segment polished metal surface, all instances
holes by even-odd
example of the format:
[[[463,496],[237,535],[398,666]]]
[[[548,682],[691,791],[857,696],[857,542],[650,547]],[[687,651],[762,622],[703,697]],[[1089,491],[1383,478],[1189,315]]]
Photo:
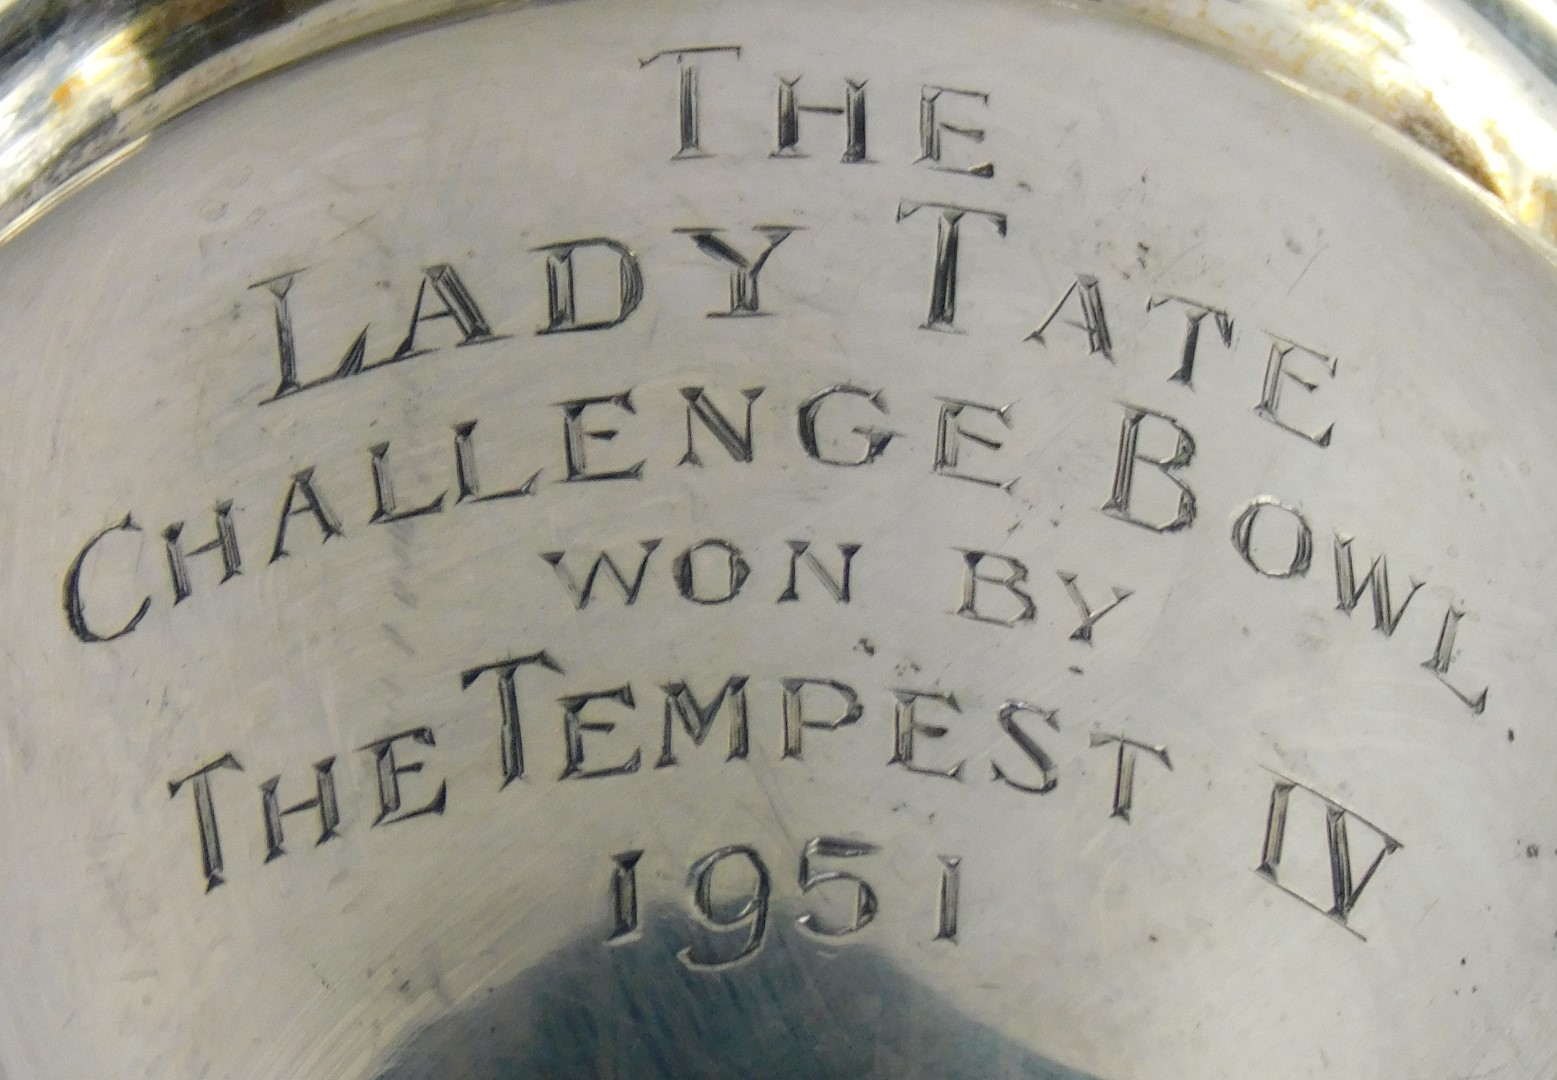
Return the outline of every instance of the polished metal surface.
[[[389,3],[10,8],[9,125],[1,143],[12,227],[0,253],[0,539],[4,724],[0,731],[0,1074],[10,1077],[419,1078],[777,1076],[1136,1078],[1548,1077],[1557,1072],[1557,757],[1553,539],[1557,532],[1557,305],[1547,213],[1549,110],[1536,9],[1417,5],[901,3],[575,0],[484,9]]]
[[[1089,0],[1084,9],[1167,30],[1309,90],[1344,101],[1409,138],[1494,197],[1513,217],[1549,239],[1557,238],[1553,191],[1557,176],[1557,14],[1546,0],[1165,0]],[[234,85],[375,34],[527,3],[523,0],[123,0],[111,3],[12,0],[0,10],[0,47],[8,61],[0,75],[0,219],[16,228],[179,113]],[[917,8],[897,17],[921,19]]]

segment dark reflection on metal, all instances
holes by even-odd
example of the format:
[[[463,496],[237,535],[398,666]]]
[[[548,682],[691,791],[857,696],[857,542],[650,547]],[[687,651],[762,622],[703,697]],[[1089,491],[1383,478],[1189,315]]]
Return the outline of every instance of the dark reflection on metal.
[[[1513,45],[1549,79],[1557,81],[1557,27],[1553,26],[1549,17],[1543,18],[1536,15],[1541,9],[1533,6],[1526,0],[1467,0],[1470,6],[1497,29],[1500,35]]]
[[[864,944],[828,948],[796,933],[772,933],[763,948],[741,967],[716,974],[688,969],[676,956],[687,943],[686,918],[663,906],[647,912],[641,939],[607,946],[594,939],[566,945],[511,983],[491,989],[481,1001],[431,1024],[398,1049],[375,1080],[520,1080],[524,1078],[795,1078],[882,1076],[975,1080],[1017,1076],[1034,1080],[1099,1080],[1038,1055],[963,1013]]]

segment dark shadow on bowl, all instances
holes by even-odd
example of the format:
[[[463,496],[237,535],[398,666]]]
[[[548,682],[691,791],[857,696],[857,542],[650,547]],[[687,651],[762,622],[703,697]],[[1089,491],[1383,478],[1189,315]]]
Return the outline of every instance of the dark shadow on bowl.
[[[636,939],[608,946],[595,939],[562,947],[521,977],[423,1029],[396,1051],[376,1080],[530,1080],[534,1078],[794,1078],[931,1077],[958,1080],[1022,1077],[1037,1080],[1099,1080],[1044,1058],[956,1009],[860,942],[817,943],[790,926],[773,926],[762,949],[736,968],[715,972],[692,970],[676,955],[687,943],[687,920],[667,908],[646,913],[644,933]],[[740,933],[705,939],[698,948],[739,948]]]

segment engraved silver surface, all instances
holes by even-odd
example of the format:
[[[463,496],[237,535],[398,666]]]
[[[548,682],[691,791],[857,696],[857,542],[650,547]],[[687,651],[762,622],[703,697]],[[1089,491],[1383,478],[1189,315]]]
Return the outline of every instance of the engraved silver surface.
[[[4,728],[0,730],[0,1074],[27,1077],[484,1078],[531,1076],[1548,1077],[1557,1069],[1557,733],[1552,732],[1557,311],[1551,254],[1516,194],[1539,188],[1539,138],[1515,139],[1481,175],[1408,124],[1314,95],[1123,12],[984,0],[928,5],[578,0],[507,8],[363,42],[211,98],[12,233],[0,252]],[[138,135],[133,103],[164,102],[154,78],[66,165],[12,169],[14,212]],[[338,28],[290,57],[411,17],[399,5],[319,6]],[[1410,65],[1419,86],[1480,65],[1512,78],[1537,61],[1487,51],[1467,67]],[[235,38],[254,48],[299,25],[277,18]],[[1545,116],[1535,85],[1496,115]]]

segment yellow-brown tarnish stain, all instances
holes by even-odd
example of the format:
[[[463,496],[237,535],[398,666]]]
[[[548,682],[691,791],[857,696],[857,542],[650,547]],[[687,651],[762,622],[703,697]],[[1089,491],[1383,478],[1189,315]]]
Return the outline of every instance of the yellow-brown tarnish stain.
[[[1501,189],[1480,147],[1463,131],[1453,125],[1440,112],[1423,110],[1420,102],[1417,109],[1405,111],[1390,119],[1391,125],[1402,134],[1435,155],[1475,184],[1506,202],[1510,194]]]
[[[1557,178],[1532,167],[1501,132],[1495,116],[1487,116],[1483,129],[1475,132],[1455,123],[1435,99],[1432,89],[1420,83],[1402,51],[1412,45],[1412,28],[1394,5],[1380,0],[1300,0],[1305,18],[1288,18],[1283,28],[1273,29],[1268,20],[1228,17],[1234,12],[1248,16],[1240,0],[1200,0],[1193,6],[1176,4],[1171,0],[1123,0],[1121,5],[1142,20],[1183,37],[1224,50],[1271,73],[1290,78],[1305,88],[1335,97],[1395,130],[1497,199],[1515,219],[1535,229],[1547,242],[1557,241]]]
[[[64,109],[68,108],[76,96],[82,91],[86,89],[86,82],[77,74],[69,78],[59,85],[51,95],[51,100],[57,108]]]
[[[1539,228],[1543,235],[1551,236],[1554,231],[1554,223],[1557,223],[1557,185],[1550,177],[1538,176],[1531,181],[1525,194],[1526,204],[1520,216],[1526,223]]]

